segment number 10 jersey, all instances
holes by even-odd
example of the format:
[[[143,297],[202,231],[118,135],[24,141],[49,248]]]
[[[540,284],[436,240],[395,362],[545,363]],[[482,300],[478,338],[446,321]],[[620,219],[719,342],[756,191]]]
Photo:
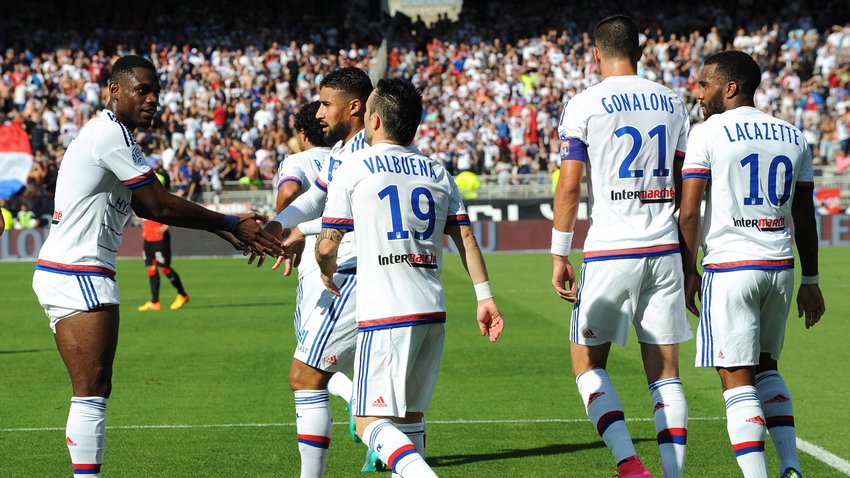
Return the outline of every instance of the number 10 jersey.
[[[683,167],[683,178],[710,179],[702,228],[702,237],[705,254],[703,264],[707,270],[722,271],[746,269],[781,269],[793,267],[790,229],[792,204],[795,193],[811,194],[813,187],[812,161],[808,146],[801,132],[790,124],[751,107],[739,107],[720,114],[713,115],[704,123],[695,127],[691,133],[688,144],[688,154]]]

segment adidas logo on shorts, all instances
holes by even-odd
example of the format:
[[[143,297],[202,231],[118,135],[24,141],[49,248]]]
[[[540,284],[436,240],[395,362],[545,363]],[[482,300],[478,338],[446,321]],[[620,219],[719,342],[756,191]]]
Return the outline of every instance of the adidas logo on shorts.
[[[387,407],[387,405],[382,396],[378,396],[380,397],[372,403],[373,408],[374,407]]]
[[[592,329],[588,329],[583,333],[583,337],[587,339],[595,339],[597,338]]]

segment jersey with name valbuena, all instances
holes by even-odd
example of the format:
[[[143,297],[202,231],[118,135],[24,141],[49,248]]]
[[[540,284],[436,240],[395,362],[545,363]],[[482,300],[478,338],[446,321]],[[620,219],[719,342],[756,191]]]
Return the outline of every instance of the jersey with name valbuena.
[[[330,151],[328,147],[316,147],[286,157],[279,165],[276,187],[278,192],[284,184],[290,182],[298,184],[301,195],[307,191],[319,176],[322,164]],[[302,255],[300,264],[298,268],[298,275],[300,280],[318,267],[313,253],[316,237],[311,235],[305,238],[305,254]]]
[[[812,161],[807,144],[801,132],[790,124],[751,107],[739,107],[720,114],[713,115],[704,123],[695,127],[691,133],[688,146],[688,156],[683,167],[683,178],[710,179],[702,228],[704,255],[703,263],[706,270],[771,269],[793,268],[790,225],[792,204],[796,187],[799,194],[811,194],[813,186]]]
[[[335,171],[354,154],[368,147],[365,138],[365,130],[361,130],[344,143],[340,141],[335,144],[325,159],[320,169],[319,175],[313,185],[325,192],[334,187],[332,183],[337,176]],[[351,270],[356,267],[357,257],[356,239],[354,234],[347,234],[340,245],[338,252],[338,270],[342,271]]]
[[[675,192],[672,162],[684,158],[689,122],[685,106],[677,95],[669,88],[637,76],[612,76],[583,91],[568,101],[562,114],[559,128],[562,160],[580,160],[586,162],[590,227],[584,246],[585,261],[640,257],[678,252],[678,234],[675,219]]]
[[[351,157],[341,166],[330,190],[322,222],[325,228],[352,229],[359,248],[358,255],[357,319],[359,330],[371,330],[445,321],[445,299],[440,277],[442,266],[442,239],[446,225],[469,225],[469,220],[453,178],[444,169],[441,162],[422,155],[412,148],[381,143],[364,150]]]
[[[114,277],[117,252],[122,240],[122,231],[131,214],[132,190],[156,180],[155,174],[149,166],[127,127],[120,123],[111,111],[102,111],[84,126],[65,152],[58,175],[55,198],[55,209],[49,235],[39,253],[37,269],[56,273],[93,274]]]

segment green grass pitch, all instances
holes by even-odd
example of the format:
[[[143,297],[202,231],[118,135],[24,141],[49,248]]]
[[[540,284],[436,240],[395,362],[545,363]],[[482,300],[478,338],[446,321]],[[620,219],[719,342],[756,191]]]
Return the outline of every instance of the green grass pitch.
[[[141,259],[121,261],[118,278],[122,289],[121,334],[110,406],[104,477],[295,477],[299,468],[294,422],[294,407],[287,376],[295,339],[291,324],[296,281],[271,270],[248,268],[241,259],[176,259],[174,264],[192,298],[183,311],[137,312],[135,308],[149,298],[147,280]],[[613,459],[587,420],[568,365],[568,306],[550,288],[551,263],[547,254],[500,254],[487,257],[493,287],[507,323],[503,337],[494,345],[477,335],[473,291],[456,255],[446,255],[444,276],[448,300],[447,340],[439,384],[428,415],[428,460],[441,477],[609,477],[614,471]],[[0,263],[0,476],[55,477],[71,475],[63,433],[71,390],[46,320],[31,289],[32,263]],[[822,248],[820,274],[828,311],[819,326],[807,331],[793,313],[780,366],[795,399],[798,436],[846,460],[850,459],[846,405],[850,389],[847,355],[850,269],[850,248]],[[683,344],[681,356],[682,379],[690,408],[686,477],[740,476],[726,435],[723,400],[715,371],[694,369],[694,341]],[[661,476],[650,402],[634,336],[626,348],[613,347],[609,370],[623,402],[639,455],[655,475]],[[328,477],[358,477],[365,449],[347,438],[347,420],[341,400],[332,398],[335,425],[328,469]],[[802,451],[802,465],[808,477],[845,476]],[[169,283],[162,280],[163,303],[166,307],[175,295]],[[771,443],[766,444],[772,477],[779,474]]]

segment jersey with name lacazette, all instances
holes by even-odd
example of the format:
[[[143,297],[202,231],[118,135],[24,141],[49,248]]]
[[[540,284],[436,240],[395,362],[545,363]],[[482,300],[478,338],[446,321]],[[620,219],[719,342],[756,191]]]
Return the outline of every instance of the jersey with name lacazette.
[[[331,149],[327,147],[316,147],[286,157],[279,165],[276,186],[279,195],[283,185],[290,182],[298,185],[301,194],[305,193],[312,186],[319,176],[322,164],[328,155]],[[299,280],[318,268],[313,252],[316,236],[308,235],[305,239],[305,248],[306,254],[301,255],[301,261],[298,267]]]
[[[812,161],[808,146],[801,132],[790,124],[751,107],[739,107],[713,116],[702,124],[694,127],[689,139],[688,154],[683,167],[683,179],[700,178],[710,180],[702,226],[702,239],[705,252],[703,263],[706,270],[723,271],[746,269],[778,269],[793,268],[793,257],[790,228],[792,202],[795,194],[811,194],[813,187]]]
[[[559,127],[562,161],[574,160],[586,162],[590,227],[584,246],[585,261],[591,261],[651,256],[678,252],[678,234],[675,219],[675,191],[672,164],[684,157],[689,126],[687,111],[679,97],[666,86],[635,76],[612,76],[583,91],[568,101],[562,114]]]
[[[441,279],[443,233],[447,225],[468,225],[469,221],[458,190],[451,175],[443,168],[441,162],[422,155],[416,149],[383,143],[379,143],[352,156],[339,168],[330,191],[322,222],[324,228],[353,230],[358,246],[357,272],[359,285],[357,289],[357,319],[360,331],[445,322],[445,300]]]
[[[49,235],[39,253],[37,269],[58,273],[90,274],[114,277],[117,253],[123,237],[122,229],[131,216],[132,190],[154,181],[156,177],[128,128],[119,121],[112,112],[104,110],[84,125],[63,156],[58,175],[55,199],[55,209]]]

